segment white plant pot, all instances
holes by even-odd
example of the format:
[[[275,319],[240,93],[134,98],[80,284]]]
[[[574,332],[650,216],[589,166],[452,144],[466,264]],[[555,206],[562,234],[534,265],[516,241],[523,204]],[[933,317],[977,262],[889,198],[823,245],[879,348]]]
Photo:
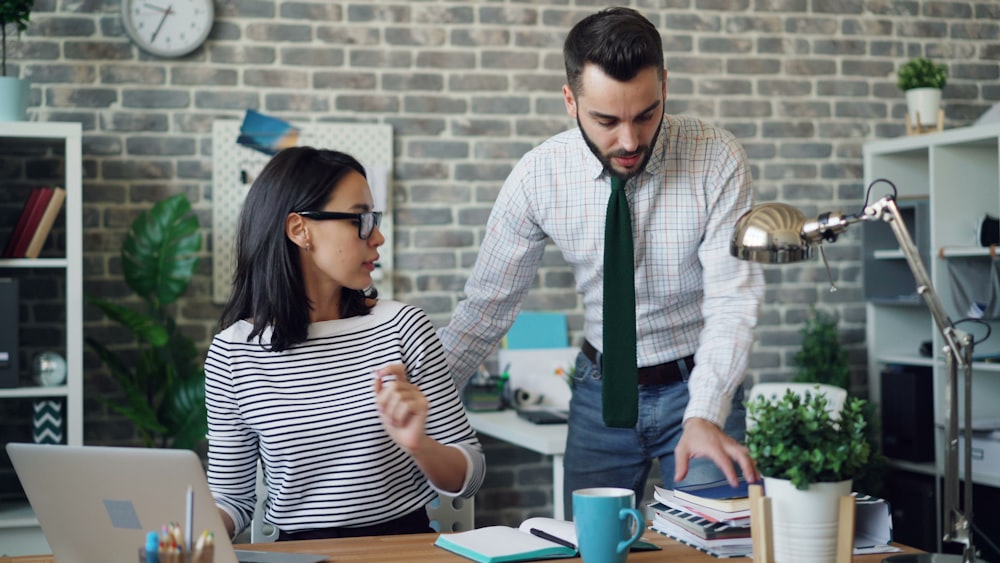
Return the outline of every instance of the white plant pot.
[[[833,483],[814,483],[806,490],[799,490],[788,480],[764,477],[764,492],[771,500],[772,511],[771,526],[773,533],[775,563],[834,563],[836,559],[840,498],[851,494],[852,480]]]
[[[30,84],[27,80],[6,76],[0,76],[0,122],[19,121],[25,121],[27,116],[27,109],[30,92]]]
[[[936,125],[941,99],[941,89],[935,88],[913,88],[905,92],[907,104],[907,111],[912,122],[921,126]]]

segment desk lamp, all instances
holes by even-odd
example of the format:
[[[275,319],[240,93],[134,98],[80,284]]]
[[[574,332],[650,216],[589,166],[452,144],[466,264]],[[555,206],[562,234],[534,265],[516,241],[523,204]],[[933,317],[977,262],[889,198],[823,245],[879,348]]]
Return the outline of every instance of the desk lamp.
[[[738,259],[767,264],[782,264],[798,262],[812,257],[814,247],[819,246],[825,241],[832,242],[852,224],[862,221],[882,220],[890,225],[916,282],[917,291],[923,298],[936,324],[944,343],[942,350],[948,374],[945,390],[945,467],[943,540],[964,544],[963,555],[937,554],[906,554],[887,557],[882,561],[897,563],[911,562],[938,563],[974,563],[976,559],[972,538],[971,419],[971,388],[973,340],[969,334],[957,329],[948,317],[897,206],[895,186],[886,179],[873,181],[868,190],[869,194],[876,183],[883,182],[892,187],[892,193],[863,208],[858,215],[845,215],[839,212],[827,212],[809,220],[800,211],[786,204],[770,203],[755,206],[737,221],[730,247],[731,254]],[[964,399],[964,486],[960,485],[958,467],[958,378],[959,368],[963,369]],[[964,488],[964,512],[959,505],[959,492]]]

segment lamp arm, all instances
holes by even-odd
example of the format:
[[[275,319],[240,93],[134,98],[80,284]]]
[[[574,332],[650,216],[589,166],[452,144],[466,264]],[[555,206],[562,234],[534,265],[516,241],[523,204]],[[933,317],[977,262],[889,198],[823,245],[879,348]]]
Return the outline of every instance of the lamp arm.
[[[973,340],[969,334],[956,328],[947,315],[939,296],[935,290],[894,198],[887,196],[866,207],[861,218],[865,220],[881,219],[889,223],[916,282],[917,291],[923,298],[944,341],[943,353],[945,357],[948,376],[945,388],[945,426],[946,436],[945,453],[943,514],[945,518],[943,540],[964,543],[963,562],[975,563],[975,550],[972,540],[971,525],[972,513],[971,437],[972,425],[971,421],[972,399],[971,393]],[[958,462],[959,409],[958,396],[958,367],[963,368],[964,400],[964,469],[963,473],[964,487],[960,485]],[[959,503],[960,488],[964,489],[964,511]]]

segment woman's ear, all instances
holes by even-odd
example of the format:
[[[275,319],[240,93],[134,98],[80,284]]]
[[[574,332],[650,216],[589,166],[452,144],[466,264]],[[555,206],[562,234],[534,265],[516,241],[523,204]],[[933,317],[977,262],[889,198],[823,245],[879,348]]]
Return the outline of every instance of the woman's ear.
[[[307,225],[307,221],[300,215],[296,213],[289,213],[286,218],[285,232],[287,237],[295,244],[301,248],[306,248],[310,242],[310,237]]]

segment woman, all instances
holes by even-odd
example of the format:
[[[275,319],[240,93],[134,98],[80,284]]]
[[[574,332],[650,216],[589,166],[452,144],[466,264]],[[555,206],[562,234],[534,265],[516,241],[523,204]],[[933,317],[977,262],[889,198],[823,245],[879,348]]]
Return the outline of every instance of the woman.
[[[263,520],[279,529],[280,540],[430,532],[425,506],[439,492],[471,498],[478,490],[486,469],[479,441],[467,420],[431,322],[421,309],[392,301],[377,300],[371,285],[379,248],[384,241],[363,166],[345,153],[297,146],[281,151],[266,165],[248,192],[238,226],[233,290],[206,358],[206,402],[208,410],[209,482],[230,536],[248,527],[254,514],[257,459],[263,463],[268,500]]]

